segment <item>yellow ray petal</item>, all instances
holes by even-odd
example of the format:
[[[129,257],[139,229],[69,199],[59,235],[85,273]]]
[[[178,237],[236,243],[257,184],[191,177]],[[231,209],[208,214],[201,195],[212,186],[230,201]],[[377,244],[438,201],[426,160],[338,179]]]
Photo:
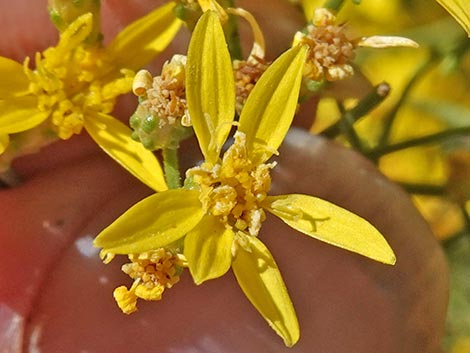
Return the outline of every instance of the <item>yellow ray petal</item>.
[[[29,90],[29,81],[26,75],[25,75],[23,66],[15,61],[4,57],[0,57],[0,99],[20,96],[28,94]]]
[[[283,338],[286,346],[292,346],[299,340],[300,332],[297,317],[285,285],[280,272],[271,254],[264,244],[257,237],[247,236],[252,252],[248,252],[240,247],[233,262],[232,267],[237,280],[242,290],[253,305],[267,321],[277,334]]]
[[[200,284],[207,280],[213,279],[222,276],[229,270],[232,259],[232,255],[231,251],[234,235],[233,231],[225,226],[218,218],[209,215],[204,217],[198,225],[193,230],[189,232],[185,238],[184,249],[184,255],[186,256],[191,274],[196,284]]]
[[[165,246],[179,239],[196,226],[203,216],[203,212],[198,197],[198,192],[184,189],[174,189],[151,195],[133,206],[99,234],[94,241],[94,245],[103,249],[103,253],[120,254],[140,253]]]
[[[107,47],[107,52],[112,58],[112,62],[115,68],[120,68],[122,67],[134,70],[140,69],[150,61],[155,56],[164,50],[173,39],[181,26],[181,21],[173,15],[174,2],[171,2],[158,8],[147,15],[132,23],[119,33]]]
[[[5,134],[16,133],[30,129],[40,124],[49,116],[49,112],[42,112],[37,109],[37,101],[36,97],[28,96],[11,98],[7,100],[0,100],[0,133]]]
[[[161,167],[154,154],[150,151],[144,148],[142,144],[131,139],[132,130],[116,119],[106,114],[95,114],[84,120],[84,125],[87,131],[96,143],[110,156],[141,181],[156,191],[161,191],[168,190]]]
[[[360,39],[356,44],[361,47],[380,48],[403,47],[407,47],[418,48],[419,44],[409,38],[396,36],[372,36],[368,37],[364,37]]]
[[[291,227],[305,234],[325,242],[357,253],[383,263],[388,264],[394,264],[396,259],[392,249],[379,231],[366,220],[351,212],[322,199],[306,195],[294,194],[290,195],[270,196],[265,199],[263,206],[269,211],[280,218]]]
[[[437,0],[437,2],[445,8],[455,19],[465,30],[470,38],[470,1],[466,0]]]
[[[261,77],[250,94],[241,113],[238,131],[245,132],[247,139],[247,149],[250,159],[255,163],[263,163],[275,153],[282,142],[292,122],[297,105],[302,76],[307,50],[306,46],[296,46],[283,54],[271,65]]]
[[[221,24],[216,14],[212,11],[207,11],[199,20],[194,30],[188,50],[186,84],[186,93],[190,117],[203,155],[208,162],[213,163],[217,161],[222,147],[230,131],[235,109],[235,87],[231,61]]]

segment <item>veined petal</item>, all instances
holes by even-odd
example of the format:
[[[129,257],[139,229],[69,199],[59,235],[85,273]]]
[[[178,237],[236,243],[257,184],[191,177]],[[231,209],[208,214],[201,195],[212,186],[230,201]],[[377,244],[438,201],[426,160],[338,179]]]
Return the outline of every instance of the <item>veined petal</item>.
[[[232,260],[232,252],[231,252],[234,235],[233,231],[225,226],[218,218],[207,214],[196,227],[187,234],[184,245],[184,254],[187,260],[190,271],[195,283],[200,284],[207,280],[213,279],[222,276],[229,270]]]
[[[174,189],[151,195],[134,205],[98,235],[94,241],[94,245],[103,249],[104,253],[121,254],[140,253],[165,246],[181,238],[198,224],[204,214],[199,200],[197,191],[182,189]]]
[[[379,48],[402,47],[407,47],[418,48],[419,44],[409,38],[396,36],[372,36],[366,37],[360,39],[357,45],[361,47]]]
[[[15,133],[31,129],[46,120],[49,115],[49,112],[43,112],[38,110],[36,97],[30,96],[24,96],[22,97],[16,97],[5,100],[0,100],[0,134],[6,134]]]
[[[386,264],[393,264],[397,261],[392,249],[379,231],[366,220],[351,212],[322,199],[311,196],[298,194],[292,194],[290,195],[268,196],[263,203],[263,207],[280,218],[291,227],[305,234],[325,242],[362,255]]]
[[[25,75],[23,66],[15,61],[4,57],[0,57],[0,99],[20,96],[28,94],[29,90],[29,81],[26,75]]]
[[[235,87],[231,61],[221,24],[216,13],[212,11],[207,11],[202,15],[195,28],[189,46],[187,60],[186,93],[190,117],[202,152],[206,160],[211,163],[215,163],[231,129],[235,108]]]
[[[292,122],[297,105],[303,70],[308,49],[304,46],[296,46],[283,54],[271,65],[261,77],[250,94],[242,111],[240,118],[238,130],[245,133],[247,138],[247,149],[250,159],[255,163],[263,163],[275,153],[282,142]]]
[[[149,61],[165,49],[173,39],[181,26],[182,22],[173,15],[174,2],[171,2],[156,9],[145,16],[132,23],[120,32],[109,45],[106,50],[111,57],[115,68],[125,68],[135,70],[139,69],[146,65]]]
[[[300,335],[300,331],[295,311],[280,272],[271,254],[264,244],[257,237],[247,236],[251,249],[251,253],[240,247],[233,261],[232,267],[237,280],[242,290],[253,305],[268,322],[275,332],[283,338],[286,346],[292,347],[298,340]]]
[[[132,174],[148,186],[157,191],[168,190],[160,164],[152,152],[144,148],[142,144],[132,140],[131,135],[132,131],[125,125],[116,119],[106,114],[95,114],[85,119],[84,125],[87,131],[96,143],[108,154]]]
[[[7,134],[0,134],[0,155],[5,151],[8,146],[9,142],[9,135]]]
[[[465,30],[470,38],[470,2],[467,0],[437,0],[437,2],[447,10],[455,19]]]

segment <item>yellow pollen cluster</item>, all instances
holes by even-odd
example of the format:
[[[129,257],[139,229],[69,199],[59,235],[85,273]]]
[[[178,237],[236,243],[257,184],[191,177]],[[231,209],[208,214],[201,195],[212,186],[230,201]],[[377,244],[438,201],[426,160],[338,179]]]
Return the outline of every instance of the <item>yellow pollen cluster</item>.
[[[29,68],[30,61],[28,57],[24,63],[24,71],[30,81],[30,93],[38,97],[38,110],[50,113],[51,127],[61,139],[68,139],[73,135],[81,132],[86,117],[95,113],[108,113],[112,111],[117,96],[130,91],[132,82],[133,73],[129,70],[122,70],[123,77],[117,78],[110,75],[111,70],[106,63],[104,49],[98,48],[87,48],[83,43],[88,32],[82,33],[81,28],[86,25],[85,19],[76,21],[62,35],[59,44],[55,47],[49,48],[42,53],[37,53],[35,57],[35,70]]]
[[[307,34],[298,32],[295,39],[295,43],[307,44],[310,48],[310,52],[308,57],[305,71],[305,75],[309,78],[316,81],[326,80],[331,81],[343,80],[355,74],[353,68],[349,63],[354,59],[355,54],[354,52],[355,46],[351,40],[346,36],[345,25],[335,25],[336,20],[335,16],[325,9],[317,9],[313,20],[313,24],[307,25]]]
[[[155,115],[159,117],[159,127],[161,128],[167,124],[171,125],[176,123],[177,119],[181,119],[182,126],[190,126],[190,122],[183,118],[190,115],[187,114],[187,105],[185,93],[185,73],[186,57],[182,55],[174,55],[170,62],[166,62],[163,66],[161,76],[154,77],[153,81],[145,91],[146,99],[141,102],[142,105]]]
[[[257,236],[262,223],[265,219],[265,213],[259,204],[264,200],[271,185],[270,169],[274,168],[274,163],[254,165],[248,158],[246,148],[246,137],[244,133],[238,132],[234,135],[235,142],[225,153],[221,162],[214,165],[207,163],[188,170],[186,175],[200,186],[200,200],[206,213],[221,217],[224,223],[238,231],[247,232],[253,236]]]
[[[236,112],[240,115],[247,98],[256,83],[261,76],[265,71],[270,64],[261,58],[250,57],[251,60],[245,61],[235,60],[233,64],[234,74],[235,78],[236,94]]]
[[[129,290],[124,286],[117,287],[113,294],[118,305],[124,313],[129,314],[137,310],[137,299],[140,298],[146,300],[160,300],[165,288],[170,288],[179,281],[182,268],[186,266],[185,261],[182,255],[175,254],[163,248],[139,254],[131,254],[127,257],[132,261],[122,266],[122,271],[127,274],[134,280],[133,284]]]

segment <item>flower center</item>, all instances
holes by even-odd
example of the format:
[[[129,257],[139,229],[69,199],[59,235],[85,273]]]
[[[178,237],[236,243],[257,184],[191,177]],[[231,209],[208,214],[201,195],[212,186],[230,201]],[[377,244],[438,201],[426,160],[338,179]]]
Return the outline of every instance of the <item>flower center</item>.
[[[344,25],[335,25],[336,20],[335,16],[325,9],[317,9],[313,20],[313,24],[307,25],[307,34],[300,33],[296,34],[296,41],[306,44],[311,48],[306,67],[306,76],[313,80],[318,81],[325,79],[329,81],[341,80],[349,77],[353,75],[353,69],[349,62],[354,59],[355,54],[354,52],[355,46],[352,42],[346,35]]]
[[[265,214],[260,204],[266,197],[271,185],[270,169],[274,167],[275,163],[254,165],[248,158],[246,148],[246,137],[244,133],[238,132],[234,136],[235,142],[225,153],[221,162],[214,165],[206,163],[188,170],[186,176],[200,187],[200,200],[206,213],[223,218],[223,222],[236,230],[246,232],[256,237],[265,218]]]
[[[36,70],[29,69],[29,58],[25,59],[24,66],[25,73],[30,81],[30,93],[36,95],[38,100],[38,110],[50,112],[52,128],[61,139],[68,139],[74,134],[79,134],[83,127],[85,118],[89,115],[95,113],[108,113],[112,111],[117,96],[130,91],[133,73],[129,70],[122,70],[123,77],[117,78],[105,74],[114,73],[108,66],[104,57],[105,52],[99,48],[87,48],[83,43],[92,28],[91,16],[84,15],[71,24],[66,31],[62,33],[58,46],[49,48],[41,54],[37,53],[35,59]]]

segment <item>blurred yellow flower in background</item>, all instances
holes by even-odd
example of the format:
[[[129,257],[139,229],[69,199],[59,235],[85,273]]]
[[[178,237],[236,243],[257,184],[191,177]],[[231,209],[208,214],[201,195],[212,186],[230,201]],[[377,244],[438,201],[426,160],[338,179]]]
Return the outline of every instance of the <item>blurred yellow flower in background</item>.
[[[69,139],[72,135],[81,133],[83,127],[100,147],[119,163],[149,186],[157,190],[165,190],[166,186],[158,162],[152,153],[130,138],[130,129],[110,115],[114,107],[117,97],[131,91],[134,71],[147,63],[170,43],[180,27],[181,23],[173,14],[174,3],[168,3],[131,24],[118,34],[107,47],[102,47],[96,34],[94,42],[90,42],[89,36],[96,31],[92,12],[81,15],[64,28],[56,47],[51,47],[35,55],[35,69],[30,68],[30,59],[27,57],[23,65],[7,58],[0,58],[0,111],[0,170],[7,170],[12,159],[24,153],[29,153],[38,149],[56,138]],[[21,133],[33,130],[37,131],[36,145],[21,145]]]

